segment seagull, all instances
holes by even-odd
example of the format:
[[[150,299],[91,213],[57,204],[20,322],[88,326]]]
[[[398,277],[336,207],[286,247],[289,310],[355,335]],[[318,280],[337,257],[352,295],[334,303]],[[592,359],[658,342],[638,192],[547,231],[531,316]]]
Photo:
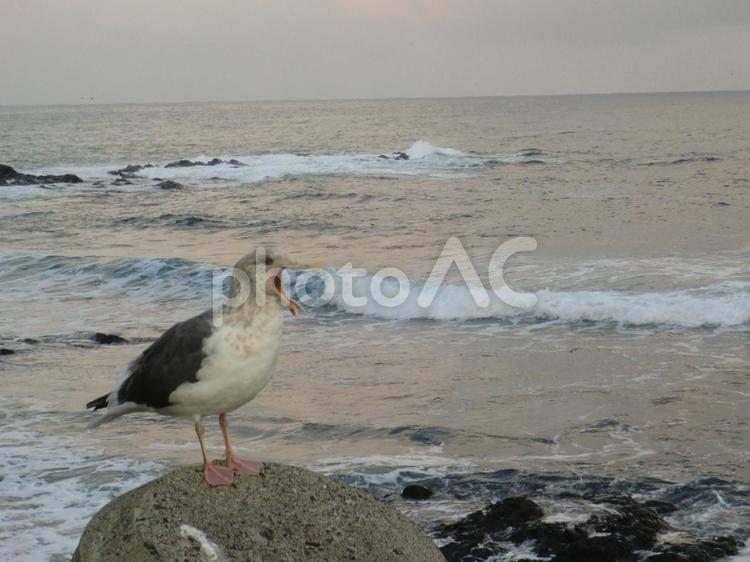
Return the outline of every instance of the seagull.
[[[129,413],[146,411],[193,420],[203,456],[203,478],[209,486],[230,485],[235,474],[260,475],[262,462],[239,459],[234,453],[228,435],[227,414],[252,400],[269,382],[277,359],[285,308],[295,317],[302,306],[285,291],[282,277],[285,268],[304,269],[316,266],[294,262],[273,249],[260,247],[241,258],[236,264],[231,279],[228,302],[216,311],[212,309],[172,326],[124,369],[114,390],[89,402],[86,407],[93,410],[106,409],[105,413],[90,424],[92,428]],[[217,414],[224,439],[226,460],[225,467],[214,465],[209,461],[205,446],[202,418]]]

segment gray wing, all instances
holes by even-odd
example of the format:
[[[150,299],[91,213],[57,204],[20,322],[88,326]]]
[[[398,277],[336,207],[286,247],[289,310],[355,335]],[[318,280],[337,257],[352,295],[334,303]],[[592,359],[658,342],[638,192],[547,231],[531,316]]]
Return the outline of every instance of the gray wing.
[[[170,406],[169,395],[184,382],[197,382],[197,374],[206,355],[203,350],[204,340],[212,333],[212,311],[210,310],[199,315],[174,325],[165,332],[131,364],[129,375],[118,388],[118,403],[131,402],[157,409]]]

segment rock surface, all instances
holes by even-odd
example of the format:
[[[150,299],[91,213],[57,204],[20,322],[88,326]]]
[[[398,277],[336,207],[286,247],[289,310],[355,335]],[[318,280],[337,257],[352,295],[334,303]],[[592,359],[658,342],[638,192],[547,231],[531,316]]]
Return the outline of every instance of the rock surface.
[[[191,161],[186,159],[182,159],[177,161],[171,162],[165,165],[165,168],[185,167],[206,166],[214,166],[225,163],[225,161],[216,157],[207,162]],[[233,164],[238,163],[233,159],[227,163]]]
[[[444,559],[431,539],[411,521],[395,509],[352,487],[301,468],[267,463],[260,477],[238,476],[232,486],[211,488],[203,482],[200,468],[195,466],[179,469],[115,499],[94,516],[84,532],[74,557],[74,562],[94,562],[169,560],[257,560],[270,561],[319,560],[438,561]]]
[[[401,497],[405,499],[418,500],[423,500],[428,499],[434,495],[433,490],[419,484],[412,484],[408,485],[402,490]]]
[[[11,166],[0,164],[0,185],[30,185],[48,183],[80,183],[84,180],[73,174],[51,175],[36,175],[19,173]]]
[[[452,539],[440,549],[449,561],[481,560],[506,554],[508,543],[532,545],[535,555],[552,562],[578,562],[582,561],[617,562],[642,560],[642,552],[651,551],[649,562],[710,562],[737,553],[742,544],[740,540],[729,536],[701,538],[674,529],[661,515],[675,511],[674,505],[663,502],[638,502],[627,496],[612,496],[596,500],[603,511],[591,515],[585,522],[574,524],[544,521],[545,514],[541,507],[527,497],[510,497],[477,511],[454,523],[440,526],[436,533],[440,538]],[[677,541],[664,540],[667,534],[680,537]]]
[[[97,332],[90,338],[97,343],[104,344],[115,344],[126,343],[129,341],[127,339],[115,334],[109,334]]]

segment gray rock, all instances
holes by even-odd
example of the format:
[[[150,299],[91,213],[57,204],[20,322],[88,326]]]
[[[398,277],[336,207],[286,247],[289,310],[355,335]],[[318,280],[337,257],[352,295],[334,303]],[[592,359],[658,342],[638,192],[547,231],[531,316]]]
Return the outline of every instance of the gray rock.
[[[433,541],[410,520],[392,507],[377,500],[358,489],[301,468],[267,463],[260,477],[238,476],[232,486],[211,488],[203,482],[200,467],[193,466],[180,469],[116,498],[95,515],[86,528],[73,558],[74,562],[94,562],[173,560],[201,561],[206,560],[255,560],[272,561],[317,560],[440,561],[445,560]]]

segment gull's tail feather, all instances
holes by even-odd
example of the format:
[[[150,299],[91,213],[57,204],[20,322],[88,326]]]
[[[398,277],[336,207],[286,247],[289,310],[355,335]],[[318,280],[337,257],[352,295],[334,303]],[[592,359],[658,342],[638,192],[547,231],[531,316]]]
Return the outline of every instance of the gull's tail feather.
[[[133,412],[146,410],[147,409],[132,402],[127,402],[123,404],[118,404],[111,407],[107,407],[106,413],[103,415],[94,419],[88,424],[87,429],[92,429],[109,422],[123,415]]]
[[[87,403],[86,406],[87,409],[92,409],[97,410],[105,408],[108,406],[108,399],[111,393],[106,393],[108,394],[103,395]]]
[[[87,425],[87,429],[92,429],[111,421],[121,416],[133,412],[147,409],[132,402],[118,403],[117,390],[99,397],[86,404],[87,409],[99,410],[106,408],[104,415],[96,417]]]

